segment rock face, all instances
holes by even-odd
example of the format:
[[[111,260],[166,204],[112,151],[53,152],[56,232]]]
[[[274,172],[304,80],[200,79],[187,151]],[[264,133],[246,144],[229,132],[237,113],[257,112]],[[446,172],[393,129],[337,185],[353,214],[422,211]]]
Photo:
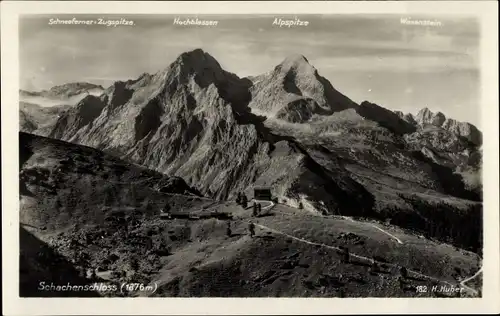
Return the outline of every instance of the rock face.
[[[482,133],[473,125],[466,122],[459,122],[453,119],[447,118],[443,113],[439,112],[434,113],[426,107],[418,112],[416,116],[409,114],[397,113],[399,117],[412,124],[417,128],[415,132],[404,136],[406,142],[411,149],[420,151],[426,157],[438,165],[445,166],[461,176],[464,183],[467,189],[480,194],[482,189],[481,180],[481,157],[482,155],[480,147],[482,143]]]
[[[482,145],[482,133],[473,125],[469,123],[465,122],[459,122],[453,119],[446,119],[442,125],[443,128],[455,134],[465,138],[474,144],[478,146]]]
[[[316,213],[354,215],[383,218],[414,210],[405,197],[418,195],[417,200],[439,201],[452,198],[457,208],[466,209],[471,201],[480,201],[480,181],[468,181],[479,174],[480,152],[477,145],[468,139],[474,139],[473,132],[452,124],[443,114],[424,111],[416,115],[395,113],[367,101],[358,105],[334,89],[303,56],[291,56],[268,73],[255,77],[242,79],[224,70],[213,56],[199,49],[181,55],[165,69],[153,75],[145,74],[134,80],[115,83],[100,96],[88,96],[61,116],[50,133],[51,137],[96,148],[168,175],[180,177],[205,195],[224,200],[243,190],[250,196],[254,185],[272,186],[275,197],[295,207],[302,201],[304,209]]]
[[[442,128],[458,136],[463,137],[475,145],[480,146],[482,142],[482,133],[473,125],[469,123],[465,122],[459,122],[453,119],[447,118],[443,113],[439,112],[434,113],[427,108],[424,108],[418,112],[415,118],[415,123],[423,127],[427,125],[431,125]]]
[[[66,111],[59,117],[52,131],[49,135],[49,137],[59,139],[67,139],[71,135],[75,134],[78,130],[92,123],[94,119],[98,117],[106,105],[104,103],[100,98],[90,95],[88,95],[73,108]]]
[[[265,113],[266,116],[279,118],[287,121],[300,123],[308,121],[314,114],[323,115],[327,115],[356,106],[354,102],[333,88],[329,81],[319,75],[318,71],[312,66],[304,56],[299,55],[295,55],[287,58],[272,71],[268,73],[252,78],[253,84],[251,91],[252,99],[249,104],[249,108],[255,109],[257,113]]]

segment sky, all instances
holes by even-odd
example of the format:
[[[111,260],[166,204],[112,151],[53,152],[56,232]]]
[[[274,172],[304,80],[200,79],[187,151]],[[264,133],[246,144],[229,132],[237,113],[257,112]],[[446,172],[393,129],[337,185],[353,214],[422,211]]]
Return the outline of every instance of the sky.
[[[371,101],[389,109],[415,113],[423,107],[443,112],[446,116],[480,126],[479,26],[476,20],[466,17],[458,17],[344,14],[340,15],[303,15],[291,16],[269,15],[236,15],[226,16],[206,15],[192,16],[182,15],[90,16],[86,15],[28,16],[21,17],[19,33],[20,57],[20,88],[35,91],[70,82],[83,81],[109,86],[113,81],[134,79],[144,72],[155,73],[165,68],[183,52],[197,48],[201,48],[216,58],[224,69],[240,76],[257,75],[271,70],[289,55],[302,54],[338,90],[356,102]],[[49,19],[73,19],[105,19],[134,21],[134,25],[105,26],[101,25],[49,25]],[[181,26],[172,24],[176,17],[219,21],[217,26]],[[272,24],[275,18],[296,19],[309,22],[308,26],[280,27]],[[400,19],[439,21],[442,26],[406,25]]]

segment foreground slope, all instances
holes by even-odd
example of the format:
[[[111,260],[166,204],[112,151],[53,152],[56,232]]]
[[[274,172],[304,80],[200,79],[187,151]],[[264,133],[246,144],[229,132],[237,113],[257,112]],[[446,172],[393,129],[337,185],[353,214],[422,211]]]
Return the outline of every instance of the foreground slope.
[[[20,201],[21,205],[20,216],[20,223],[49,231],[60,231],[72,226],[101,223],[105,221],[107,215],[113,213],[113,208],[117,206],[124,207],[143,207],[145,212],[150,212],[164,205],[147,205],[148,201],[146,197],[163,192],[191,195],[196,198],[200,194],[188,186],[180,177],[169,177],[105,154],[95,149],[71,144],[61,141],[20,132]],[[94,203],[101,203],[99,208],[94,208]],[[123,199],[127,200],[126,204],[121,203]]]
[[[459,284],[455,279],[473,275],[480,267],[479,258],[475,254],[462,251],[447,245],[420,238],[410,233],[387,226],[377,225],[402,240],[401,245],[385,233],[376,228],[369,222],[311,216],[297,211],[294,215],[292,209],[286,206],[278,206],[266,216],[255,220],[246,213],[232,222],[234,233],[232,237],[224,236],[224,223],[214,220],[189,225],[191,242],[174,248],[172,255],[164,259],[165,265],[152,279],[160,288],[153,296],[269,296],[288,297],[292,296],[343,297],[374,297],[395,296],[424,297],[446,295],[442,293],[417,293],[416,286],[425,286]],[[398,266],[404,266],[410,270],[410,276],[403,286],[398,280]],[[251,238],[245,234],[249,219],[257,223],[257,238]],[[340,247],[348,247],[353,254],[350,263],[341,262]],[[371,259],[378,261],[380,268],[376,271],[371,269]],[[477,292],[473,290],[460,294],[476,296]],[[180,223],[168,222],[155,225],[183,225]]]

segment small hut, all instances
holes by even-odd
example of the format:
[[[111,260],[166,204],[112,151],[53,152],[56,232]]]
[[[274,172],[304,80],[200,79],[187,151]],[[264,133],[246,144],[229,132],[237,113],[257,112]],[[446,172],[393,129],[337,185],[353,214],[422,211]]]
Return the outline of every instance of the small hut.
[[[271,188],[269,187],[254,187],[254,199],[257,200],[266,200],[271,201],[272,199]]]

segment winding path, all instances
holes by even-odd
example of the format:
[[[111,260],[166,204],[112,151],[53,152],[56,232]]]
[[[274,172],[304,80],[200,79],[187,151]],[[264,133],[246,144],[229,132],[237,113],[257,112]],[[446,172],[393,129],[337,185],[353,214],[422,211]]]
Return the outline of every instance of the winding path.
[[[266,202],[270,204],[264,207],[262,207],[262,210],[265,210],[270,209],[275,206],[275,203],[271,201],[257,200],[252,200],[258,203],[261,203]]]
[[[319,246],[339,251],[342,251],[339,247],[327,245],[323,243],[318,243],[314,242],[285,233],[257,223],[254,225],[266,230],[267,230],[276,234],[285,236],[298,241],[304,243],[316,246]],[[414,271],[408,269],[407,271],[410,272],[416,276],[434,281],[441,282],[447,284],[451,286],[456,287],[457,285],[444,280],[437,279],[437,278]],[[478,295],[478,291],[472,288],[463,284],[477,277],[482,270],[482,267],[475,275],[464,280],[460,282],[461,287],[474,295]],[[352,253],[351,252],[349,256],[365,260],[372,262],[377,262],[392,267],[398,268],[398,265],[377,261],[370,258]]]
[[[462,287],[467,289],[475,293],[476,294],[478,294],[478,291],[464,284],[467,282],[472,280],[477,277],[481,272],[482,274],[483,267],[481,267],[474,275],[461,281],[460,284]]]
[[[403,243],[400,239],[386,231],[379,227],[374,224],[369,223],[369,225],[386,234],[396,240],[399,244],[403,244]]]
[[[403,244],[403,243],[399,238],[384,230],[376,225],[375,224],[362,222],[356,221],[351,218],[347,216],[342,216],[343,219],[353,222],[361,223],[370,225],[371,226],[382,232],[396,240],[399,244]]]
[[[476,295],[478,294],[478,291],[464,284],[472,280],[477,277],[481,272],[482,274],[482,266],[474,275],[465,279],[461,281],[460,282],[460,286],[468,290]],[[403,244],[403,243],[400,239],[386,231],[382,229],[374,224],[370,223],[367,223],[371,226],[383,232],[398,241],[398,243]],[[355,222],[356,221],[351,218],[346,216],[342,216],[343,219],[353,222]]]

